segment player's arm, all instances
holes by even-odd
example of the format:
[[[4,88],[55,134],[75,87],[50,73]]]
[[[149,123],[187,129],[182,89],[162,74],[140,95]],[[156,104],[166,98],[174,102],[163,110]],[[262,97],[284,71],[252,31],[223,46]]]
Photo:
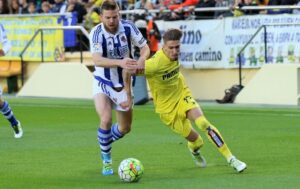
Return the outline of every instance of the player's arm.
[[[146,60],[147,60],[150,54],[150,49],[148,45],[147,44],[145,45],[144,46],[140,48],[140,56],[137,62],[138,66],[140,65],[140,66],[144,65],[145,61]]]
[[[158,63],[157,59],[153,56],[147,60],[141,59],[140,58],[136,69],[126,69],[125,71],[131,74],[132,75],[141,75],[148,76],[152,75],[157,72],[158,68],[158,66],[157,68]]]
[[[135,46],[139,47],[140,52],[140,56],[138,60],[137,61],[137,66],[138,70],[139,70],[143,69],[145,62],[148,58],[150,54],[150,49],[148,45],[147,46],[147,41],[143,36],[142,34],[134,24],[132,24],[131,33],[131,37],[132,41]],[[136,72],[137,71],[132,72],[135,74]],[[136,68],[135,70],[137,70]]]
[[[150,54],[150,49],[148,45],[147,44],[141,48],[140,49],[140,56],[137,62],[137,69],[135,70],[135,74],[138,75],[143,75],[144,73],[145,66],[145,62],[149,56]]]
[[[131,91],[132,93],[131,77],[131,73],[128,72],[127,69],[123,69],[122,74],[124,85],[124,90],[126,91],[127,97],[127,101],[121,103],[120,106],[124,109],[129,109],[132,105],[132,96]]]
[[[133,75],[137,75],[138,71],[138,70],[142,73],[138,73],[141,74],[145,73],[140,70],[144,70],[146,60],[150,54],[150,49],[148,45],[147,44],[140,48],[140,56],[137,62],[137,65],[136,65],[131,68],[123,69],[122,73],[124,84],[124,90],[126,91],[127,97],[127,102],[122,103],[120,104],[122,108],[127,109],[128,107],[129,109],[132,104],[132,96],[131,91],[132,93],[131,84],[131,76]]]
[[[0,41],[2,44],[2,49],[0,49],[0,56],[5,56],[11,48],[11,44],[7,37],[6,32],[3,26],[1,24],[0,27]]]
[[[96,28],[93,28],[89,36],[90,46],[90,50],[92,54],[92,59],[94,63],[95,66],[104,67],[119,67],[128,69],[132,69],[133,64],[134,66],[136,65],[136,61],[132,59],[128,58],[120,59],[111,59],[104,57],[103,56],[103,51],[102,42],[103,44],[102,38],[99,38],[97,37],[98,33],[94,31],[98,28],[94,27]]]
[[[145,66],[145,62],[148,57],[150,53],[150,50],[148,45],[146,45],[141,48],[140,49],[141,56],[139,58],[136,65],[132,65],[131,68],[128,68],[124,71],[127,72],[128,74],[135,75],[143,75],[144,73]]]
[[[126,69],[132,69],[136,68],[137,63],[136,60],[130,58],[116,59],[110,59],[102,56],[102,54],[98,52],[96,52],[92,54],[92,58],[95,65],[95,66],[106,67],[120,67]]]

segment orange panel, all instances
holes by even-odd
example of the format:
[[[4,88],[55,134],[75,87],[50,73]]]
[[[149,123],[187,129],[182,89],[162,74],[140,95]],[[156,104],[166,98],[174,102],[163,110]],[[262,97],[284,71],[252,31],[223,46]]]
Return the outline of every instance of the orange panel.
[[[12,75],[17,75],[21,74],[21,62],[19,61],[11,61],[10,64],[10,71]]]
[[[0,72],[7,71],[9,70],[10,66],[10,62],[8,61],[0,61]]]

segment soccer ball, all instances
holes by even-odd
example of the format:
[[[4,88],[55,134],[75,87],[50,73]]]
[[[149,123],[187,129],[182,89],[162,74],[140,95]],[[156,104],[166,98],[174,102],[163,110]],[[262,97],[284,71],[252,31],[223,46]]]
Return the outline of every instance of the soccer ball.
[[[120,164],[118,168],[118,173],[121,180],[125,182],[137,182],[142,177],[144,170],[144,168],[140,161],[134,158],[126,158],[128,159],[124,159]]]

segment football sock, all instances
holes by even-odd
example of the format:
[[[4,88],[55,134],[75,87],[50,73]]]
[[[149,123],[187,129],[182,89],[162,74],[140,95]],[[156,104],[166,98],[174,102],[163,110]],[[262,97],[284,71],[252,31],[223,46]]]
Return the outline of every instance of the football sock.
[[[110,157],[111,151],[111,145],[113,141],[112,134],[111,135],[111,130],[106,130],[99,128],[98,131],[98,141],[100,146],[101,152],[101,156],[104,162],[105,161],[109,159],[107,158],[104,157]]]
[[[192,142],[188,141],[188,148],[191,150],[189,151],[195,152],[201,148],[204,143],[200,135],[194,142]]]
[[[124,136],[119,130],[118,128],[119,126],[116,122],[114,125],[113,123],[111,130],[112,136],[114,141],[118,140]]]
[[[227,160],[231,158],[232,157],[232,153],[231,152],[227,146],[220,133],[208,120],[203,116],[201,116],[195,120],[196,125],[203,131],[211,142],[216,146],[218,150],[226,159]]]
[[[10,123],[12,127],[13,126],[14,126],[18,124],[18,122],[13,113],[8,103],[9,102],[4,101],[4,103],[2,107],[1,108],[1,112]]]

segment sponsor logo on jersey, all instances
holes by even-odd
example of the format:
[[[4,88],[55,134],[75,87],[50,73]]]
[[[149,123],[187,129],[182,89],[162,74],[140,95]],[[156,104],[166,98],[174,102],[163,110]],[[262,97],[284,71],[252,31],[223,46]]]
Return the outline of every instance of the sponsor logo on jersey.
[[[173,70],[169,73],[164,74],[162,77],[163,80],[168,79],[172,77],[178,73],[179,72],[179,68],[175,68],[177,69]]]

